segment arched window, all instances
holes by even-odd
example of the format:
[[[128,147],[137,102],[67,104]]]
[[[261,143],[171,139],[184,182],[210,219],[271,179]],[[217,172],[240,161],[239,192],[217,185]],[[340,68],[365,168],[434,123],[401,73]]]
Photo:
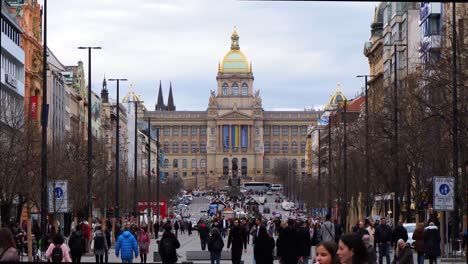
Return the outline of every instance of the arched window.
[[[248,85],[245,83],[243,83],[242,86],[242,96],[247,96],[248,94]]]
[[[301,162],[301,168],[305,168],[305,159],[302,159]]]
[[[264,164],[264,168],[265,174],[269,174],[270,172],[270,161],[269,159],[265,159]]]
[[[293,159],[292,162],[292,170],[295,171],[293,170],[297,169],[297,159]]]
[[[274,168],[277,168],[279,165],[279,159],[274,159]]]
[[[200,162],[200,167],[202,168],[206,168],[206,160],[205,159],[201,159]]]
[[[197,143],[194,141],[192,141],[191,145],[191,149],[192,153],[198,152],[199,150],[197,146]]]
[[[188,151],[188,144],[185,140],[182,144],[182,153],[187,153]]]
[[[164,161],[163,167],[164,165],[164,168],[169,168],[169,161],[170,160],[166,159]]]
[[[201,141],[200,146],[200,152],[202,153],[206,153],[206,142],[205,141]]]
[[[170,144],[167,140],[164,144],[164,152],[166,153],[170,153]]]
[[[268,141],[264,143],[264,152],[266,153],[270,153],[270,141],[269,143]]]
[[[288,142],[287,141],[283,141],[282,146],[282,151],[283,153],[287,153],[288,151]]]
[[[196,159],[192,159],[191,162],[191,168],[196,168],[197,166],[197,164]]]
[[[224,95],[228,95],[228,84],[226,83],[225,82],[222,86],[222,94]]]
[[[178,168],[178,161],[179,160],[175,159],[173,161],[173,168]]]
[[[232,176],[237,176],[238,174],[238,160],[237,158],[233,158],[232,161]]]
[[[224,158],[223,161],[223,175],[228,175],[229,173],[229,162],[228,158]]]
[[[279,153],[279,142],[275,141],[274,144],[273,148],[274,148],[273,152],[275,153]]]
[[[182,169],[187,169],[187,159],[183,159],[182,162]]]
[[[173,142],[172,151],[174,153],[178,153],[179,151],[179,146],[177,141],[175,141]]]
[[[296,141],[293,141],[292,144],[292,151],[293,153],[297,153],[298,151],[298,146]]]
[[[306,146],[306,142],[304,141],[302,141],[301,144],[301,153],[305,153]]]
[[[241,163],[241,170],[242,176],[247,176],[247,158],[242,158]]]
[[[234,83],[232,86],[232,95],[237,96],[239,93],[238,94],[239,90],[238,92],[239,87],[237,83]]]

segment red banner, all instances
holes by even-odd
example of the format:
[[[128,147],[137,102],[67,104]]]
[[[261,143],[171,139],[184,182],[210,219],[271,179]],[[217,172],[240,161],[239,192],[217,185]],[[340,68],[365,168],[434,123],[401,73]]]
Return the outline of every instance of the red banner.
[[[159,206],[160,204],[160,215],[162,218],[166,218],[167,216],[167,202],[165,201],[160,201]],[[148,207],[148,202],[139,201],[137,207],[138,211],[145,211]],[[157,210],[157,202],[155,201],[150,202],[150,204],[153,211],[156,212]]]
[[[31,120],[37,120],[38,116],[37,114],[38,112],[38,96],[32,96],[30,97],[29,106],[29,116]]]

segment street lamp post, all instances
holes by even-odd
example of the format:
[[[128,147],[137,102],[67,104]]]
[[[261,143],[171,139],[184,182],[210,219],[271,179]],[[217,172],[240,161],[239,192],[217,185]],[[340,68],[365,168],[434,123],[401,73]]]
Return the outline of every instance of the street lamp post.
[[[399,146],[398,123],[398,90],[397,67],[397,46],[408,46],[405,44],[384,44],[384,46],[394,46],[394,89],[393,94],[394,100],[394,114],[393,123],[394,127],[393,144],[394,160],[395,164],[394,169],[395,176],[394,179],[395,197],[395,201],[394,208],[395,206],[394,219],[394,227],[398,226],[398,222],[400,213],[400,207],[399,203],[400,193],[400,184],[399,151]]]
[[[117,93],[117,102],[116,107],[117,109],[116,118],[116,169],[115,174],[116,172],[115,179],[115,218],[117,219],[119,218],[120,204],[119,189],[120,169],[119,167],[120,163],[120,132],[119,134],[120,126],[120,117],[119,96],[119,85],[120,81],[127,81],[127,79],[108,79],[108,81],[116,81],[117,85],[116,89]]]
[[[48,200],[47,179],[47,115],[47,111],[46,107],[47,103],[47,0],[44,0],[43,13],[44,18],[43,49],[43,72],[42,79],[43,77],[42,98],[42,110],[41,121],[42,131],[41,154],[41,230],[42,234],[46,235],[48,208],[47,204]]]
[[[328,202],[327,200],[328,206],[328,211],[331,215],[332,209],[331,188],[331,179],[332,167],[332,163],[331,159],[332,157],[331,138],[331,113],[328,117],[328,178],[327,176],[328,184]]]
[[[92,202],[91,193],[92,171],[92,166],[91,162],[92,156],[92,137],[91,122],[92,114],[91,116],[92,106],[91,95],[92,91],[91,74],[91,50],[96,49],[102,49],[102,47],[96,46],[91,46],[85,47],[81,46],[77,49],[88,49],[88,124],[87,131],[88,135],[87,136],[88,140],[87,145],[87,208],[88,220],[91,224],[92,212]]]
[[[193,151],[196,155],[195,173],[195,189],[198,190],[198,155],[197,157],[199,149],[196,147],[192,149],[192,153]]]
[[[157,149],[156,156],[156,182],[156,191],[157,213],[157,217],[156,221],[159,221],[160,211],[160,158],[161,160],[160,153],[160,129],[158,126],[156,129],[156,145]]]
[[[368,77],[375,77],[375,75],[357,75],[356,77],[360,78],[364,77],[365,81],[365,88],[364,86],[365,94],[365,154],[366,158],[365,173],[366,182],[365,187],[365,215],[370,215],[370,207],[371,209],[370,200],[370,164],[369,159],[370,161],[369,148],[369,123],[368,100]]]

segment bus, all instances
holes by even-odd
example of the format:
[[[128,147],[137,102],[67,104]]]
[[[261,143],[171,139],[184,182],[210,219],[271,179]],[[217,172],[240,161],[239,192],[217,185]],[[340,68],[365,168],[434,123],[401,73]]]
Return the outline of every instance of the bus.
[[[267,192],[271,187],[271,183],[265,182],[245,182],[242,187],[246,190],[249,191],[254,191],[252,192],[260,191]]]

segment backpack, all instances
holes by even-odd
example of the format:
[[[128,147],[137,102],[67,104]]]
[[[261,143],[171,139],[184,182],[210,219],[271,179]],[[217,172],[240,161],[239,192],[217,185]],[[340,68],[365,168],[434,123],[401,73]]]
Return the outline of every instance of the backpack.
[[[81,236],[80,236],[75,233],[76,234],[73,234],[69,241],[70,250],[74,252],[81,252],[83,251],[81,242]]]
[[[62,262],[63,258],[63,254],[61,246],[61,244],[59,245],[55,245],[55,247],[53,249],[51,254],[52,262]]]
[[[213,244],[213,251],[216,252],[221,252],[223,248],[224,245],[223,244],[222,240],[218,238],[218,239],[215,240]]]
[[[95,238],[94,245],[94,249],[97,250],[103,250],[104,248],[105,243],[105,239],[104,234],[103,236],[101,232],[100,234],[97,234]]]
[[[175,252],[175,251],[172,240],[173,239],[167,238],[161,240],[161,248],[160,253],[162,257],[168,257],[174,254]]]

